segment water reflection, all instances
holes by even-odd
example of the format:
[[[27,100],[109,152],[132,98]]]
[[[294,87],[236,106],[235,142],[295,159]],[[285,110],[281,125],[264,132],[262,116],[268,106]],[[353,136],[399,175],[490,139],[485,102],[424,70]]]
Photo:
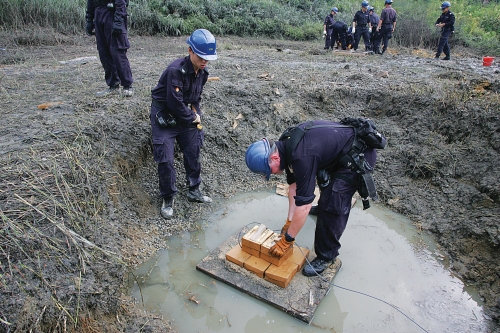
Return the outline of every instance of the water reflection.
[[[307,325],[272,307],[211,278],[195,269],[199,261],[247,223],[254,222],[264,223],[271,229],[280,229],[287,214],[288,200],[267,191],[242,195],[227,203],[207,221],[203,222],[203,230],[168,239],[166,248],[134,272],[140,283],[146,308],[173,320],[172,325],[179,332],[325,332],[425,332],[396,310],[385,303],[361,294],[334,287],[319,305],[311,325]],[[483,317],[482,309],[464,289],[463,283],[449,271],[446,257],[429,238],[418,234],[410,221],[385,209],[374,206],[366,211],[356,207],[352,210],[347,228],[342,238],[341,258],[344,265],[333,282],[337,285],[376,297],[396,306],[429,332],[488,332],[488,323]],[[315,220],[310,217],[297,239],[298,245],[312,248]],[[141,292],[134,281],[131,289],[132,295],[140,302]]]

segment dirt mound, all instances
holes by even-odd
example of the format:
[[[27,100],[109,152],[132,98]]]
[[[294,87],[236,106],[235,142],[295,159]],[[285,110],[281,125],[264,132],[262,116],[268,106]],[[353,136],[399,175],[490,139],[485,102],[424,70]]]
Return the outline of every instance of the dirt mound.
[[[220,201],[236,193],[274,185],[284,179],[273,176],[270,183],[262,181],[248,171],[243,160],[244,152],[250,143],[262,137],[277,138],[286,127],[311,119],[338,120],[348,116],[371,117],[388,139],[387,149],[380,151],[376,172],[376,182],[382,202],[409,217],[425,232],[431,232],[452,258],[452,267],[467,283],[475,286],[484,299],[489,315],[498,322],[500,310],[499,226],[500,170],[497,166],[500,150],[499,89],[498,66],[482,67],[480,58],[454,56],[452,61],[437,61],[425,57],[429,51],[392,50],[383,56],[338,55],[324,52],[319,44],[252,39],[218,38],[219,59],[210,64],[209,72],[221,80],[208,82],[203,95],[205,145],[202,151],[203,189],[217,201],[212,205],[190,205],[185,196],[181,153],[176,149],[179,194],[175,204],[176,218],[165,222],[159,215],[160,201],[157,186],[156,168],[151,155],[149,117],[150,93],[164,68],[173,60],[186,54],[185,38],[154,38],[132,37],[129,56],[135,81],[135,96],[127,99],[119,97],[96,99],[93,93],[105,87],[102,68],[98,60],[91,60],[97,53],[91,39],[77,39],[63,45],[6,47],[0,51],[1,136],[0,151],[0,212],[2,219],[0,265],[1,277],[0,327],[6,331],[63,331],[72,326],[85,333],[105,328],[109,331],[168,330],[168,322],[137,309],[123,288],[133,276],[127,273],[161,247],[165,238],[182,230],[198,228],[198,221],[208,217]],[[61,102],[43,110],[36,107],[45,102]],[[90,57],[84,62],[68,60]]]

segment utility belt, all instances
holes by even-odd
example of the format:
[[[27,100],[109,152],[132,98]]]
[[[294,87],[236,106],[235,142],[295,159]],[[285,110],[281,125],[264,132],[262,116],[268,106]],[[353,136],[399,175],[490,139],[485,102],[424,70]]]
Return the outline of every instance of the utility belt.
[[[166,128],[173,127],[177,125],[177,120],[170,112],[167,106],[167,102],[161,102],[153,98],[152,101],[151,105],[161,109],[155,115],[155,116],[160,127]]]
[[[381,24],[386,25],[391,25],[394,23],[390,22],[384,22]]]
[[[114,8],[114,4],[113,1],[105,0],[93,0],[93,3],[95,7],[104,6],[108,6],[108,4],[112,4]]]

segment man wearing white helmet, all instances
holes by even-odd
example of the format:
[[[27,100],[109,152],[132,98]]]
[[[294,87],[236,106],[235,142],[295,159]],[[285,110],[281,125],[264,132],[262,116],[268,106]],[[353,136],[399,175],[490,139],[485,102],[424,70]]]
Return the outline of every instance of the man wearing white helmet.
[[[445,58],[442,60],[450,60],[450,50],[448,40],[451,35],[454,31],[455,16],[450,10],[451,4],[447,0],[441,4],[442,15],[436,20],[436,27],[441,27],[441,36],[439,41],[438,48],[435,58],[437,61],[443,51],[445,54]]]
[[[187,196],[188,201],[200,203],[210,203],[213,199],[202,194],[199,189],[201,178],[200,148],[203,142],[203,133],[201,123],[202,112],[200,108],[201,95],[209,74],[206,68],[209,61],[217,59],[216,44],[214,36],[207,29],[198,29],[191,34],[187,40],[189,55],[174,61],[168,66],[161,76],[156,87],[152,91],[152,101],[150,117],[154,158],[158,165],[158,171],[160,194],[163,200],[160,213],[162,217],[168,219],[173,216],[173,201],[177,192],[176,183],[176,173],[174,167],[174,147],[176,141],[183,155],[183,162],[186,174]]]

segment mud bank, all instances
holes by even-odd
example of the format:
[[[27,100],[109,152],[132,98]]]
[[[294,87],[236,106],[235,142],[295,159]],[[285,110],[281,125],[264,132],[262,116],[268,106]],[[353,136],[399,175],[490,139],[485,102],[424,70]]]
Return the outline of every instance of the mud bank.
[[[89,332],[95,329],[110,331],[168,331],[168,318],[159,318],[135,308],[124,289],[126,273],[163,247],[165,239],[181,231],[199,228],[199,220],[207,220],[220,202],[236,193],[273,186],[284,178],[274,176],[268,184],[247,171],[243,158],[247,145],[262,137],[277,138],[286,127],[310,119],[338,120],[347,116],[371,117],[388,139],[388,147],[380,152],[376,172],[376,182],[382,203],[410,218],[418,229],[434,234],[443,250],[450,254],[453,268],[466,283],[475,285],[485,301],[487,314],[498,323],[500,312],[499,224],[500,194],[498,159],[500,150],[499,114],[500,66],[482,67],[481,57],[471,55],[465,50],[455,50],[452,61],[434,61],[432,52],[423,50],[392,50],[384,56],[341,56],[323,52],[320,43],[301,43],[254,39],[218,38],[219,59],[209,65],[210,75],[221,79],[207,83],[203,97],[205,144],[202,154],[204,190],[216,200],[213,205],[189,205],[185,197],[184,174],[180,172],[174,220],[166,221],[160,218],[156,171],[151,153],[149,119],[150,92],[165,67],[173,60],[186,54],[185,38],[156,38],[132,37],[129,56],[135,81],[135,97],[125,99],[117,96],[103,99],[94,98],[94,93],[104,87],[103,72],[98,59],[60,64],[76,58],[97,56],[95,45],[88,39],[62,37],[44,47],[3,45],[0,55],[1,136],[0,151],[0,206],[2,217],[1,289],[0,326],[3,331],[71,331]],[[63,102],[45,109],[36,108],[43,102]],[[182,171],[181,154],[177,151],[176,168]]]

